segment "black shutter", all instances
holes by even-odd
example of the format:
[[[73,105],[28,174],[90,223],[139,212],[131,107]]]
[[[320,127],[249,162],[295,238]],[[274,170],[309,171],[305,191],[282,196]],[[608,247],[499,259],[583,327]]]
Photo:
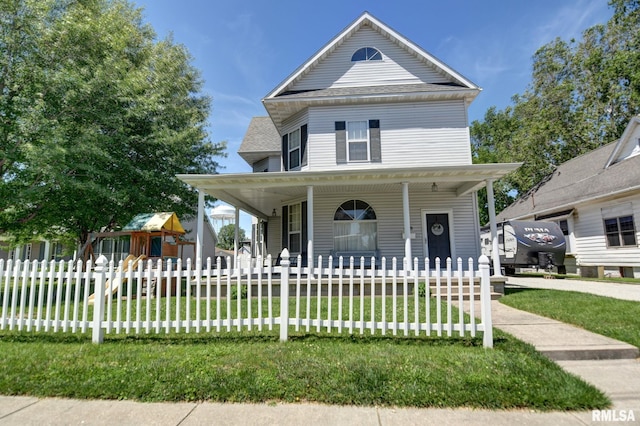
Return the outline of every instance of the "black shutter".
[[[380,126],[380,120],[369,120],[369,128],[370,146],[371,162],[381,162],[381,149]]]
[[[264,245],[266,252],[261,254],[264,256],[262,257],[266,258],[269,248],[268,241],[268,222],[264,221],[263,224],[263,235]]]
[[[301,245],[302,243],[301,251],[303,262],[306,262],[308,243],[308,231],[307,227],[308,223],[307,217],[308,209],[308,205],[306,200],[301,203]]]
[[[343,164],[347,163],[347,158],[346,135],[346,122],[342,121],[335,122],[336,146],[336,164]]]
[[[282,249],[287,248],[288,248],[289,243],[288,238],[288,206],[283,206],[282,209],[282,227],[281,231],[282,237]]]
[[[303,166],[307,165],[307,153],[306,151],[308,135],[307,124],[306,124],[301,127],[300,133],[301,135],[301,147],[300,145],[301,153],[301,166]]]
[[[285,171],[289,170],[289,157],[288,138],[288,134],[285,134],[282,138],[282,152],[283,170]]]

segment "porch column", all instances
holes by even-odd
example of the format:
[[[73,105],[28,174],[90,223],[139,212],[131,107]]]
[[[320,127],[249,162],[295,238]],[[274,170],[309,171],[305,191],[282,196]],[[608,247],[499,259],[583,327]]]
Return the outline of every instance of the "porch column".
[[[195,261],[202,260],[203,244],[204,213],[204,201],[205,195],[203,189],[198,189],[198,204],[197,221],[196,228],[197,232],[196,239],[196,246]]]
[[[486,181],[487,185],[487,201],[489,213],[491,238],[492,240],[492,259],[495,276],[501,276],[501,267],[498,248],[497,228],[495,210],[495,200],[493,188],[493,179],[489,179]]]
[[[235,207],[235,217],[234,240],[234,264],[236,268],[239,268],[238,254],[239,250],[239,235],[240,215],[240,211],[238,207]]]
[[[314,208],[313,201],[314,193],[313,186],[307,186],[307,229],[308,245],[307,249],[308,265],[309,268],[313,268],[314,262],[314,253],[313,249],[314,233],[314,227],[313,216]]]
[[[406,270],[410,270],[412,265],[411,240],[410,212],[409,203],[409,182],[403,182],[402,185],[403,214],[404,231],[405,247],[405,256],[407,264],[405,266]]]
[[[42,259],[45,263],[45,265],[49,262],[51,246],[50,241],[48,238],[45,242],[44,252],[43,259]]]

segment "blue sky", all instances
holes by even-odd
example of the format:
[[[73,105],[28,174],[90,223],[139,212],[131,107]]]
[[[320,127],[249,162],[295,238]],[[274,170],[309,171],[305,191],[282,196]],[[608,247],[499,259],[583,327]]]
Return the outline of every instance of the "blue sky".
[[[567,40],[580,38],[583,30],[599,23],[606,23],[612,13],[605,0],[393,0],[329,0],[313,1],[291,0],[133,0],[134,5],[144,8],[144,20],[153,26],[160,39],[172,34],[174,41],[185,45],[193,56],[193,63],[201,72],[205,82],[204,91],[214,99],[210,120],[210,137],[213,142],[228,141],[228,158],[222,160],[222,173],[250,172],[250,168],[236,153],[251,118],[266,114],[260,100],[298,67],[365,11],[370,13],[481,87],[483,91],[469,107],[469,121],[480,120],[492,104],[501,109],[509,105],[512,96],[523,92],[530,80],[531,58],[538,48],[558,37]],[[240,225],[249,232],[249,223],[245,217]]]

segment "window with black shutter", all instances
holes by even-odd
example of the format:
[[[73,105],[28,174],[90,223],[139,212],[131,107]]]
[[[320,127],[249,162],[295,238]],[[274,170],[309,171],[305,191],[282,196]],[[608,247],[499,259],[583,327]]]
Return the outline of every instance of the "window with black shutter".
[[[381,162],[380,120],[375,119],[366,121],[339,121],[335,122],[336,151],[336,163],[341,164],[353,162]]]

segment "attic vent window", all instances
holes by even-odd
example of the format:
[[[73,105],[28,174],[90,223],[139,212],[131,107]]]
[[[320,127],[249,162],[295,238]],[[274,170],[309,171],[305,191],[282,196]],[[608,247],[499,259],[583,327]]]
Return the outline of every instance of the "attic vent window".
[[[351,59],[352,62],[367,61],[378,61],[382,60],[382,54],[376,49],[372,47],[364,47],[357,50],[353,55]]]

